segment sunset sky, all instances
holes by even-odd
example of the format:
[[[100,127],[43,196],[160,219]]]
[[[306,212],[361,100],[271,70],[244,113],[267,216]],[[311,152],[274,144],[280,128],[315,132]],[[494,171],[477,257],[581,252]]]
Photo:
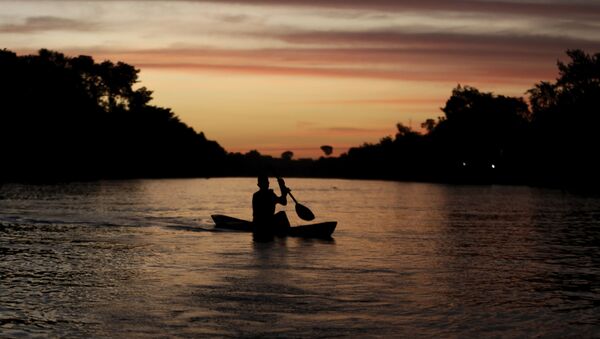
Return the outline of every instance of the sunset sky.
[[[285,150],[293,150],[295,157],[320,156],[323,143],[334,146],[334,155],[365,142],[377,142],[381,137],[394,134],[397,121],[419,129],[421,121],[441,115],[440,108],[458,83],[501,94],[520,96],[536,82],[556,78],[556,62],[568,48],[580,48],[590,52],[600,52],[600,1],[418,0],[376,0],[122,1],[0,1],[0,47],[24,54],[46,48],[72,55],[87,54],[99,61],[107,59],[127,62],[141,69],[140,84],[154,91],[154,104],[171,108],[185,122],[231,151],[245,152],[251,149],[278,156]]]

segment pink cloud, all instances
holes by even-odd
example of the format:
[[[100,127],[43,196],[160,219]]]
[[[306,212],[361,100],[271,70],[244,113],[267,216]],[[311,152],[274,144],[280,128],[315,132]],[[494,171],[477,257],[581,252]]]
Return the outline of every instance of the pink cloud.
[[[553,78],[556,74],[554,62],[562,52],[558,51],[551,55],[534,55],[523,60],[507,58],[503,55],[485,57],[475,51],[454,51],[406,50],[394,48],[305,48],[244,50],[234,49],[213,49],[197,48],[191,49],[129,51],[125,50],[70,50],[74,54],[92,54],[98,59],[122,60],[143,69],[167,69],[189,71],[201,71],[224,72],[242,74],[257,74],[295,76],[341,77],[367,78],[412,81],[473,82],[483,83],[532,84],[536,81]]]

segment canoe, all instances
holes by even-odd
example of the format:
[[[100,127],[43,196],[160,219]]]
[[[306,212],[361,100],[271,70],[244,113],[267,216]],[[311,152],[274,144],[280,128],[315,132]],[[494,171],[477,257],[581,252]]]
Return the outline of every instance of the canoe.
[[[337,225],[337,222],[324,222],[298,226],[295,226],[288,228],[287,236],[295,237],[316,238],[330,238]],[[215,223],[215,227],[217,228],[248,232],[253,232],[253,224],[249,221],[223,215],[211,215],[212,218]]]

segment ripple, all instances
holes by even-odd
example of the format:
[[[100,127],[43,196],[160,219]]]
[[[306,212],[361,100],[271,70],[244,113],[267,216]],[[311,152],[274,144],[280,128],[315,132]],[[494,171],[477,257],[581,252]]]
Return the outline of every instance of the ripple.
[[[479,187],[336,180],[334,184],[326,180],[293,179],[307,200],[303,200],[321,218],[339,221],[333,241],[281,239],[266,243],[253,243],[251,234],[213,230],[209,214],[224,213],[242,217],[250,215],[249,199],[255,186],[254,178],[198,180],[147,180],[49,185],[3,184],[0,192],[0,337],[165,337],[483,337],[492,336],[525,337],[591,337],[600,332],[597,316],[600,306],[600,199],[526,187]],[[291,205],[287,207],[292,224],[300,224]]]

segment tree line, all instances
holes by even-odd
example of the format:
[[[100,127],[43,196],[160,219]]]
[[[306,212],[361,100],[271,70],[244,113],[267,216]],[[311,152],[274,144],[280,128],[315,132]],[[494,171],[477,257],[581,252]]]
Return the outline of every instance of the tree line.
[[[591,55],[579,50],[567,50],[569,62],[558,62],[558,76],[555,82],[540,81],[527,92],[527,99],[484,92],[469,86],[457,86],[442,108],[443,116],[422,122],[422,132],[398,123],[396,135],[383,138],[377,143],[358,146],[337,157],[330,156],[334,148],[326,144],[321,148],[326,156],[319,159],[293,159],[293,152],[284,152],[281,158],[265,156],[256,151],[245,153],[228,153],[215,141],[210,140],[181,121],[170,109],[151,105],[152,92],[144,87],[134,89],[140,70],[121,62],[96,62],[89,56],[68,57],[61,53],[43,49],[36,55],[18,56],[9,50],[0,50],[0,144],[4,159],[0,174],[0,180],[84,180],[104,178],[225,176],[249,176],[273,169],[283,175],[451,182],[523,184],[600,189],[599,166],[596,157],[600,139],[598,131],[600,110],[600,53]]]
[[[600,188],[600,166],[597,159],[600,141],[600,53],[591,55],[579,50],[567,50],[568,62],[558,62],[558,76],[555,82],[540,81],[527,91],[528,98],[512,97],[483,92],[471,86],[456,86],[442,109],[443,115],[437,119],[427,119],[422,125],[424,132],[418,132],[401,124],[397,125],[398,133],[393,137],[385,137],[375,144],[367,144],[353,148],[338,158],[321,158],[316,173],[329,176],[342,174],[347,177],[454,182],[525,184],[596,190]]]
[[[2,150],[3,164],[0,169],[0,180],[32,180],[36,181],[59,180],[88,180],[105,178],[158,177],[183,176],[207,176],[220,174],[215,163],[226,158],[226,152],[218,143],[207,138],[182,122],[170,109],[151,105],[152,92],[144,87],[133,89],[138,80],[139,70],[125,63],[105,61],[98,64],[89,56],[68,57],[61,53],[43,49],[36,55],[18,56],[9,50],[0,50],[0,146]]]

